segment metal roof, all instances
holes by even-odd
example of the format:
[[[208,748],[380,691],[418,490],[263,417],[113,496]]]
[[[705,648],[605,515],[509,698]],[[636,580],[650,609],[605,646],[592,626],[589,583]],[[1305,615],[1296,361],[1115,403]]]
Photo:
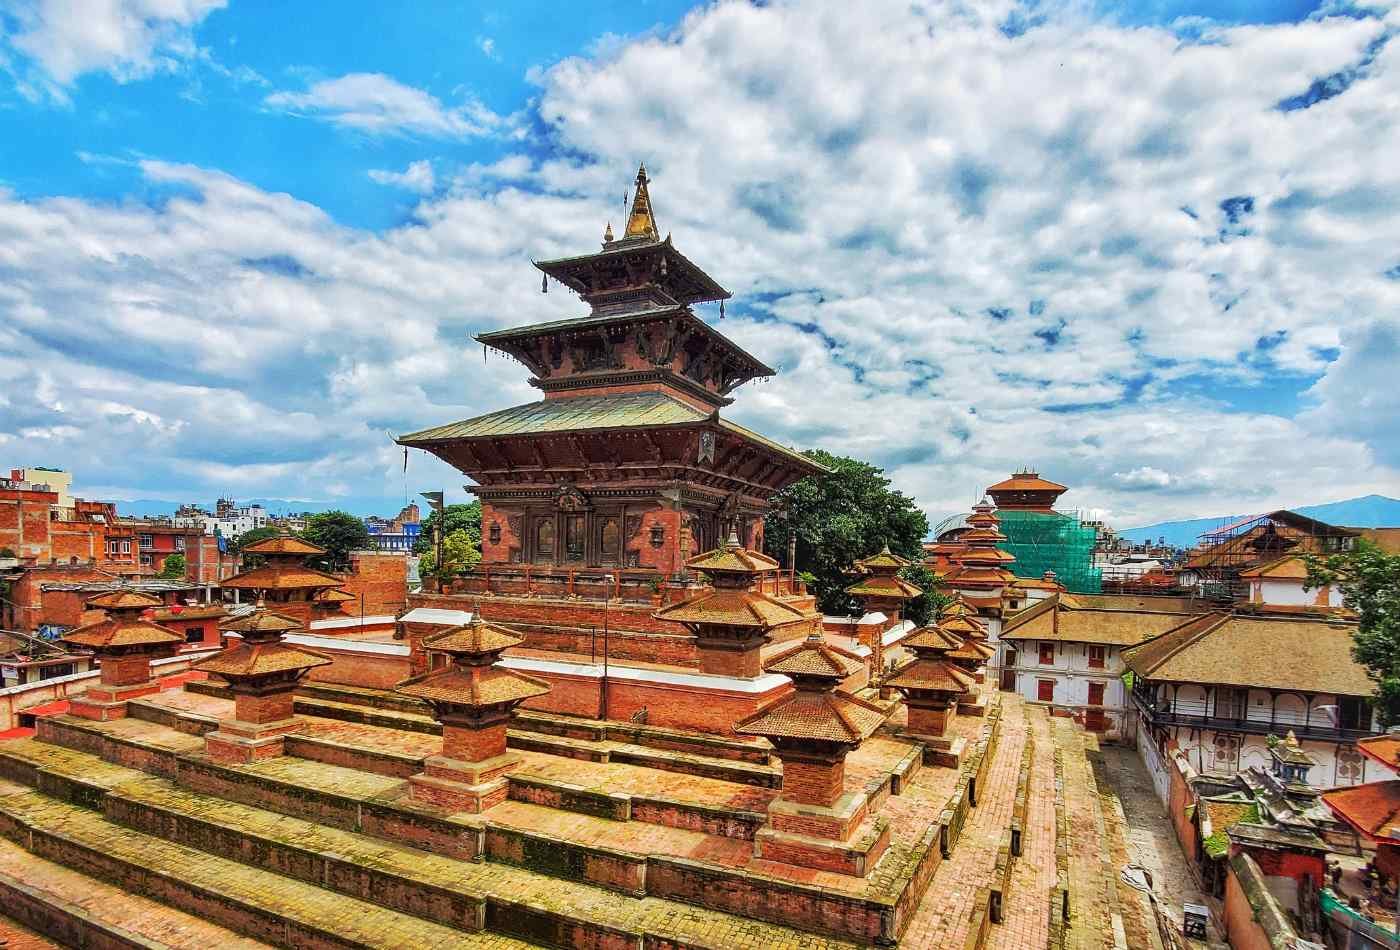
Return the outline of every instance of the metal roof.
[[[484,415],[403,435],[398,441],[405,444],[453,439],[586,430],[686,424],[702,421],[708,417],[707,413],[660,391],[602,396],[584,396],[547,400],[509,408]]]

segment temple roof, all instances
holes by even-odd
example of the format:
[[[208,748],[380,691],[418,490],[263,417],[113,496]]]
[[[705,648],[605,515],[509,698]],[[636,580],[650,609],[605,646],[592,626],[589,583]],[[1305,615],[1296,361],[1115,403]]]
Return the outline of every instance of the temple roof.
[[[744,440],[755,443],[797,464],[810,473],[825,472],[825,468],[802,454],[710,412],[699,409],[664,392],[654,391],[597,396],[583,396],[544,400],[400,436],[397,441],[402,445],[421,446],[463,439],[489,439],[545,433],[700,425],[709,423]]]
[[[734,731],[741,735],[761,736],[771,739],[819,740],[850,744],[857,744],[875,732],[885,722],[887,711],[843,691],[821,692],[797,691],[775,701],[735,724]]]
[[[112,611],[137,611],[166,606],[160,597],[130,589],[122,588],[106,593],[100,594],[85,601],[85,607],[95,608]]]
[[[225,588],[244,589],[286,590],[340,587],[345,580],[302,565],[271,561],[258,567],[223,580],[220,585]]]
[[[845,592],[854,596],[882,597],[904,599],[911,599],[921,595],[923,590],[900,577],[890,574],[872,574],[845,588]]]
[[[874,555],[854,562],[856,567],[872,572],[887,571],[896,571],[913,565],[914,562],[891,552],[887,543],[881,551]]]
[[[319,590],[313,597],[313,601],[320,603],[342,603],[354,601],[357,599],[354,595],[339,589],[328,589]]]
[[[1332,620],[1284,618],[1217,613],[1198,616],[1161,635],[1123,651],[1125,666],[1145,680],[1234,686],[1363,697],[1372,695],[1375,685],[1351,654],[1352,638],[1357,626]]]
[[[471,621],[422,639],[422,645],[425,650],[466,657],[494,654],[524,642],[522,638],[504,629],[485,621],[475,610]]]
[[[113,647],[172,645],[185,642],[185,638],[180,634],[156,623],[128,616],[118,615],[78,627],[63,634],[60,638],[63,642],[98,650]]]
[[[224,631],[237,633],[241,636],[279,635],[292,630],[302,629],[303,625],[301,621],[267,609],[260,609],[224,623],[219,627]]]
[[[1046,640],[1103,645],[1132,646],[1176,628],[1200,615],[1133,608],[1081,608],[1076,601],[1067,599],[1058,594],[1052,594],[1013,616],[1004,623],[1000,637],[1007,640]]]
[[[293,671],[306,670],[331,664],[333,660],[313,651],[300,649],[277,641],[261,641],[245,640],[195,665],[194,669],[235,679],[256,677]]]
[[[263,555],[290,555],[319,556],[327,553],[325,549],[302,539],[288,534],[284,534],[257,541],[243,548],[241,553]]]
[[[758,574],[776,570],[780,567],[776,560],[760,552],[743,548],[739,543],[736,535],[732,533],[723,546],[702,553],[685,562],[687,568],[709,574]]]
[[[191,606],[176,605],[154,609],[152,618],[158,621],[174,621],[219,618],[227,616],[228,611],[220,604],[198,604]]]
[[[819,633],[813,633],[797,646],[785,651],[764,664],[764,671],[798,677],[808,677],[837,680],[843,679],[858,671],[862,665],[861,659],[850,652],[827,643]]]
[[[1068,490],[1066,486],[1041,478],[1037,472],[1029,470],[1015,473],[1009,478],[987,487],[987,493],[1023,491],[1063,493]]]
[[[975,683],[975,677],[952,664],[933,657],[920,657],[905,666],[883,684],[896,688],[931,690],[955,693],[962,693],[971,689]]]
[[[962,638],[948,632],[935,625],[920,627],[901,642],[901,646],[917,651],[934,652],[946,652],[959,648],[962,644]]]
[[[428,701],[477,708],[520,702],[550,692],[549,682],[495,666],[463,667],[453,665],[428,672],[404,681],[395,687],[396,692]]]
[[[680,602],[657,610],[652,616],[689,625],[722,625],[759,628],[783,626],[809,619],[809,615],[801,609],[757,591],[731,588],[710,588]]]

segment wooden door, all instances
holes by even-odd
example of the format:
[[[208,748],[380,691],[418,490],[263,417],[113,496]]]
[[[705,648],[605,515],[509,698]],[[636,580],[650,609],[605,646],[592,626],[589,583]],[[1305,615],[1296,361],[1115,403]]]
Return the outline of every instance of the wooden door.
[[[1105,690],[1105,684],[1092,682],[1088,684],[1088,704],[1091,706],[1102,706],[1104,702]]]
[[[1037,697],[1039,701],[1044,702],[1053,703],[1055,683],[1054,679],[1041,679],[1037,681]]]

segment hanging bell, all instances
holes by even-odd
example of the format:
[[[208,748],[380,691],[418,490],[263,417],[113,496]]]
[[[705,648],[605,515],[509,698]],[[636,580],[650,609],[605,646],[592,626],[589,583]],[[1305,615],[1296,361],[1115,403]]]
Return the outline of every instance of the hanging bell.
[[[725,315],[725,304],[723,299],[720,302],[719,314],[720,312],[720,319],[724,319]]]
[[[542,274],[541,293],[543,294],[547,294],[547,274]]]

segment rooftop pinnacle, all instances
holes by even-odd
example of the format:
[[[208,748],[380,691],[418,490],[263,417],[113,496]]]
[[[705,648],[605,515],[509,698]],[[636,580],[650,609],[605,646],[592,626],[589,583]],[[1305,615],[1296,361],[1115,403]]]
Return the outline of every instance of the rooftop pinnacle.
[[[633,201],[624,233],[623,238],[628,239],[638,238],[653,241],[659,241],[659,233],[652,212],[647,185],[649,180],[643,163],[639,168],[636,179]]]

